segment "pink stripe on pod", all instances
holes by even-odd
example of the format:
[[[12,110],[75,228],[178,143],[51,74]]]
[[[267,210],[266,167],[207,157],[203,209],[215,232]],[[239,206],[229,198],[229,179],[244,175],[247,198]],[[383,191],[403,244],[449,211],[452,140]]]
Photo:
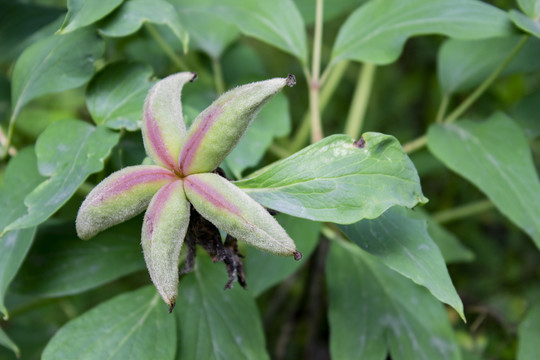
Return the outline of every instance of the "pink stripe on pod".
[[[154,224],[159,222],[160,217],[163,210],[171,193],[176,190],[177,186],[183,186],[182,180],[178,180],[164,186],[162,189],[160,189],[153,200],[153,206],[149,208],[145,216],[146,230],[148,238],[151,243]]]
[[[182,150],[179,161],[179,165],[180,169],[183,174],[187,174],[190,166],[195,156],[200,143],[211,128],[215,121],[221,113],[223,109],[219,106],[216,106],[205,116],[201,123],[193,133],[189,137],[186,142]]]
[[[161,133],[159,126],[156,121],[149,106],[148,105],[145,112],[146,134],[150,142],[151,146],[154,151],[156,155],[169,169],[173,170],[173,169],[177,170],[176,160],[172,157],[168,150],[164,140]]]
[[[172,181],[178,177],[171,171],[155,166],[152,170],[147,168],[133,171],[133,172],[120,176],[116,179],[105,189],[101,193],[96,202],[100,202],[105,201],[123,192],[129,191],[134,187],[139,185],[143,186],[149,183],[164,181]]]
[[[185,186],[188,186],[192,190],[200,195],[215,206],[215,207],[223,209],[240,217],[241,217],[241,210],[237,206],[233,204],[217,191],[207,184],[203,182],[199,179],[195,179],[188,177],[184,179]]]

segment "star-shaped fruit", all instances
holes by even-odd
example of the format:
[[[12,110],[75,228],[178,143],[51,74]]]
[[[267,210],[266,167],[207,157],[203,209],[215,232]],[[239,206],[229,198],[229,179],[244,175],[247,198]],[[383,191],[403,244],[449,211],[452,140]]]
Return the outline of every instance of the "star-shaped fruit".
[[[152,280],[163,299],[172,308],[176,302],[179,277],[178,271],[180,251],[189,225],[190,205],[203,217],[230,235],[260,249],[279,255],[301,257],[293,241],[267,210],[230,182],[213,172],[234,147],[262,106],[285,86],[292,86],[295,82],[294,76],[272,79],[240,86],[222,95],[196,118],[188,131],[182,116],[181,91],[185,83],[193,81],[196,77],[195,73],[183,72],[168,77],[156,83],[148,93],[143,110],[142,135],[147,154],[155,164],[127,167],[110,175],[93,189],[80,207],[76,222],[77,233],[81,239],[89,239],[101,231],[135,216],[146,209],[142,231],[142,246],[146,263]]]

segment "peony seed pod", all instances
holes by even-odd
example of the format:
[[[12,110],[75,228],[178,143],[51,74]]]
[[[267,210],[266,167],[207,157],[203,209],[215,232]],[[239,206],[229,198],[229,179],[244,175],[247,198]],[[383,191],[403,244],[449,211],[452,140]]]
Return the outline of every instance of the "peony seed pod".
[[[186,175],[209,172],[215,169],[232,150],[263,105],[286,85],[291,86],[295,84],[295,79],[292,74],[285,78],[276,78],[240,86],[227,92],[222,95],[200,114],[196,118],[188,131],[180,156],[179,162],[180,174]]]
[[[147,153],[156,164],[178,171],[178,159],[183,141],[186,134],[186,129],[183,117],[181,101],[181,92],[184,84],[196,80],[196,74],[189,72],[184,72],[175,74],[161,80],[154,85],[147,95],[143,109],[142,131],[144,146]]]
[[[145,259],[151,279],[165,302],[170,306],[170,312],[175,304],[178,292],[179,273],[178,269],[180,252],[189,223],[190,207],[185,197],[182,179],[166,185],[157,192],[150,203],[143,222],[141,241]]]
[[[91,191],[82,204],[77,214],[76,227],[78,236],[82,239],[89,239],[101,231],[135,216],[145,210],[155,193],[164,185],[177,179],[173,172],[155,165],[139,165],[125,168],[110,175]]]
[[[200,214],[219,228],[236,238],[258,248],[278,255],[299,257],[299,253],[293,241],[275,219],[258,203],[237,187],[218,175],[210,173],[188,175],[184,180],[184,190],[189,201]]]

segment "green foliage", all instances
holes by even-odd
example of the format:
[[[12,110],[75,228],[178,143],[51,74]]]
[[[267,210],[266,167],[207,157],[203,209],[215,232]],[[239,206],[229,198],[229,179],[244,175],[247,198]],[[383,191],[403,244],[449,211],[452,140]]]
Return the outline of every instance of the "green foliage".
[[[108,0],[0,1],[0,314],[0,359],[7,359],[330,359],[537,359],[540,326],[540,251],[540,121],[540,0],[506,0]],[[104,200],[95,188],[102,183],[113,198],[99,220],[109,228],[87,242],[77,238],[74,221],[84,199]],[[293,83],[289,73],[296,75],[296,86],[277,95],[257,112],[262,99],[249,85],[242,96],[223,97],[209,108],[228,109],[218,122],[204,123],[207,112],[199,117],[197,132],[192,121],[225,91],[252,82],[283,86]],[[151,281],[157,277],[178,300],[171,316]],[[172,178],[176,199],[150,201],[152,193]],[[203,154],[184,172],[183,144],[186,140]],[[139,173],[127,177],[140,164],[162,176],[146,183]],[[178,72],[184,73],[161,85],[143,112],[146,95],[158,81]],[[190,220],[178,201],[186,192],[191,201]],[[113,172],[128,182],[115,193]],[[261,251],[253,246],[292,255],[302,261]],[[157,216],[134,216],[148,205]],[[199,79],[183,88],[180,104],[180,85],[192,80],[195,71]],[[159,141],[149,128],[154,125],[165,141]],[[224,173],[201,174],[219,165]],[[239,109],[247,113],[242,125],[237,117]],[[130,186],[140,182],[139,199]],[[232,232],[247,242],[231,241]],[[197,136],[210,135],[200,146]],[[112,226],[128,216],[135,219]]]
[[[376,218],[394,204],[411,207],[427,201],[422,194],[418,180],[418,176],[414,167],[394,137],[376,133],[366,133],[362,136],[366,144],[360,148],[353,144],[354,140],[348,136],[340,135],[331,136],[279,162],[273,164],[250,176],[246,179],[235,183],[257,201],[266,206],[291,215],[318,221],[332,221],[338,223],[351,223],[366,218]]]

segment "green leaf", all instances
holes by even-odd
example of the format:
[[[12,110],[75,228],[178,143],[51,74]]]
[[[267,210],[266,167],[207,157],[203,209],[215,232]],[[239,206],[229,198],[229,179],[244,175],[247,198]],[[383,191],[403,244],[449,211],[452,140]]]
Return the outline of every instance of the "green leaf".
[[[303,219],[297,218],[282,214],[279,214],[276,219],[294,241],[298,250],[303,254],[302,262],[294,261],[290,258],[285,258],[261,251],[253,247],[249,246],[245,248],[245,254],[244,265],[248,287],[247,290],[256,297],[271,287],[284,280],[298,270],[309,258],[316,246],[319,234],[322,224]]]
[[[30,101],[42,95],[68,90],[85,84],[92,76],[94,72],[94,63],[103,53],[105,48],[103,40],[98,37],[93,29],[82,29],[63,35],[56,35],[45,38],[26,49],[18,59],[13,72],[12,85],[12,120],[14,120],[22,107]]]
[[[290,131],[291,123],[289,112],[289,105],[286,96],[281,93],[264,106],[234,149],[226,158],[225,162],[236,178],[241,178],[244,170],[250,167],[257,165],[262,158],[275,137],[279,137],[288,135]]]
[[[453,93],[470,89],[478,85],[488,77],[508,56],[521,40],[521,36],[513,36],[509,37],[468,41],[450,39],[446,41],[440,48],[438,56],[438,77],[443,93],[449,95]],[[502,76],[517,73],[534,71],[540,68],[540,63],[535,59],[540,58],[540,40],[530,39],[505,68],[502,72]]]
[[[329,298],[330,347],[332,358],[339,359],[385,359],[388,352],[393,360],[427,359],[460,359],[459,350],[446,314],[442,305],[431,296],[426,290],[384,266],[377,259],[351,244],[332,242],[327,262],[326,281]]]
[[[111,281],[123,276],[146,268],[141,251],[140,240],[140,218],[100,234],[90,241],[83,241],[78,238],[71,225],[69,232],[58,233],[57,228],[47,229],[39,233],[35,242],[13,285],[13,290],[19,294],[32,295],[39,297],[56,297],[80,293]]]
[[[510,110],[511,116],[522,128],[528,138],[534,139],[540,136],[540,123],[538,120],[538,115],[540,112],[540,91],[537,91],[525,97]]]
[[[330,221],[342,224],[353,223],[365,218],[375,218],[394,205],[412,207],[427,200],[422,193],[416,170],[399,143],[394,137],[377,133],[365,133],[363,137],[365,144],[363,148],[356,147],[353,143],[353,139],[345,135],[333,135],[318,142],[285,159],[272,164],[255,173],[249,178],[234,183],[253,198],[265,206],[290,215],[318,221]]]
[[[125,293],[103,303],[69,322],[58,331],[47,345],[42,356],[42,360],[83,359],[142,359],[174,359],[175,351],[176,326],[173,317],[167,315],[167,311],[153,286],[147,286],[132,292]]]
[[[144,64],[119,62],[109,65],[94,77],[88,86],[86,96],[86,103],[90,113],[95,123],[99,125],[104,125],[110,128],[116,129],[125,128],[132,131],[140,128],[139,123],[142,117],[142,110],[145,98],[147,94],[154,82],[150,80],[153,72],[152,68]]]
[[[531,18],[536,19],[539,15],[540,17],[540,0],[518,0],[519,7],[523,10],[523,12],[529,16]]]
[[[510,10],[508,15],[515,25],[523,31],[532,35],[540,38],[540,22],[536,20],[530,18],[518,11],[514,10]]]
[[[519,326],[518,333],[518,339],[517,360],[535,360],[538,356],[538,340],[540,337],[540,305],[537,304],[528,311],[525,318]]]
[[[431,152],[448,167],[474,184],[491,199],[500,211],[532,237],[536,244],[540,249],[540,223],[537,216],[540,212],[540,183],[527,142],[522,130],[509,117],[502,113],[496,113],[482,123],[476,123],[469,121],[461,121],[450,124],[436,124],[431,126],[428,132],[428,146]]]
[[[239,34],[237,26],[219,17],[213,16],[208,16],[207,11],[201,11],[200,6],[204,4],[214,4],[215,0],[204,1],[200,0],[196,2],[189,0],[169,0],[175,7],[182,22],[190,36],[190,48],[200,49],[205,52],[214,59],[220,58],[224,50],[234,41],[238,38]]]
[[[14,59],[26,48],[32,43],[45,36],[52,35],[59,27],[54,20],[59,18],[64,13],[61,9],[54,7],[49,7],[32,4],[28,4],[15,1],[0,1],[0,62],[10,61]]]
[[[100,28],[100,32],[104,35],[110,37],[125,37],[138,31],[145,22],[165,25],[169,27],[174,34],[182,43],[184,47],[184,51],[187,51],[188,41],[188,35],[183,26],[174,7],[169,2],[162,0],[126,0],[121,7],[110,16],[105,19]]]
[[[268,359],[262,325],[256,304],[252,296],[238,286],[230,290],[222,289],[227,281],[227,276],[224,266],[219,263],[212,263],[208,257],[202,256],[197,258],[194,272],[185,276],[180,282],[179,295],[175,310],[178,322],[179,330],[176,359]]]
[[[6,169],[0,189],[0,202],[2,205],[0,208],[0,233],[3,233],[5,228],[8,224],[24,214],[26,211],[23,201],[27,194],[44,179],[38,172],[36,155],[33,148],[28,147],[21,150],[9,163]],[[0,310],[6,319],[8,314],[4,302],[6,291],[12,280],[15,276],[26,255],[31,245],[34,236],[35,228],[30,229],[10,231],[5,232],[0,238]]]
[[[332,62],[335,63],[345,59],[370,62],[382,65],[394,62],[400,55],[404,45],[409,37],[430,34],[440,34],[459,39],[477,39],[509,35],[511,28],[505,12],[480,1],[470,0],[410,0],[406,1],[398,0],[380,0],[370,1],[351,14],[339,31],[332,53]]]
[[[67,33],[76,29],[90,25],[103,18],[119,6],[124,0],[94,0],[90,2],[83,0],[68,0],[68,11],[63,24],[60,30],[63,33]]]
[[[276,47],[292,55],[299,59],[303,65],[307,65],[307,43],[303,20],[297,8],[292,0],[278,0],[270,1],[248,0],[207,0],[198,8],[209,16],[217,17],[237,26],[241,32],[248,36],[253,37]]]
[[[11,340],[1,327],[0,328],[0,345],[1,345],[13,351],[17,357],[18,359],[20,356],[20,351],[16,344]]]
[[[475,257],[473,252],[463,245],[455,235],[447,230],[436,221],[431,218],[426,212],[419,209],[415,209],[415,215],[426,220],[427,222],[427,231],[441,252],[446,263],[467,262],[472,261]]]
[[[38,167],[41,174],[50,178],[40,184],[25,198],[24,203],[29,211],[7,226],[7,230],[20,229],[35,226],[46,220],[58,210],[73,194],[89,175],[103,169],[103,161],[109,155],[112,148],[118,141],[119,135],[103,127],[95,127],[83,122],[75,120],[67,120],[54,123],[41,134],[36,143],[36,152],[38,159]]]
[[[463,305],[452,283],[442,255],[436,245],[428,234],[426,221],[411,214],[412,210],[396,206],[391,208],[374,220],[364,220],[350,225],[340,226],[349,239],[353,241],[364,250],[377,257],[387,266],[418,284],[424,286],[439,300],[453,307],[464,320]]]

